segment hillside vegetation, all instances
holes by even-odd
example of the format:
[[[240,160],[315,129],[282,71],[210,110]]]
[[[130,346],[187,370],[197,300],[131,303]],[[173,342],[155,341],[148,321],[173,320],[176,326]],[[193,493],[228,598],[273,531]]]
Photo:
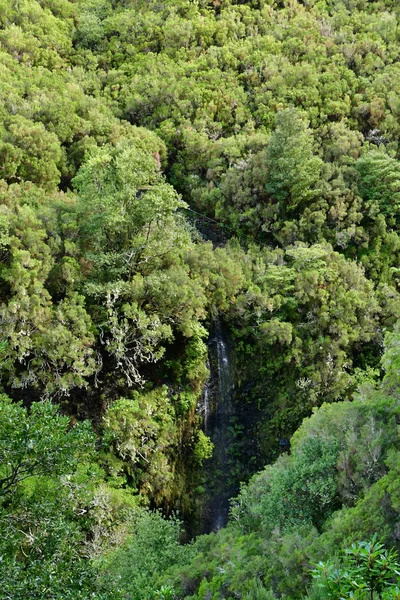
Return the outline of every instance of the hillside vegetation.
[[[399,513],[400,257],[400,8],[396,0],[146,0],[0,0],[0,588],[5,599],[104,599],[159,600],[240,598],[244,600],[352,598],[398,598],[395,549],[400,549]],[[196,409],[210,370],[207,341],[217,318],[230,339],[235,383],[233,400],[238,421],[232,424],[229,469],[230,485],[238,489],[228,527],[183,545],[182,521],[193,532],[205,494],[205,463],[213,450]],[[357,557],[376,551],[377,570],[388,560],[386,574],[368,580]]]

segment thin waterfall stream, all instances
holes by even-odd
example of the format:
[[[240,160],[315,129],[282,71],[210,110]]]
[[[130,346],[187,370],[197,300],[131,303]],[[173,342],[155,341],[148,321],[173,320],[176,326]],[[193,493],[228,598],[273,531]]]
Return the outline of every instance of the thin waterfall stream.
[[[208,366],[210,371],[210,377],[204,387],[200,407],[203,419],[203,428],[206,435],[210,438],[214,445],[213,456],[204,462],[206,497],[202,508],[201,533],[217,531],[227,524],[229,509],[229,499],[236,491],[229,476],[230,467],[229,452],[233,437],[230,427],[230,423],[233,412],[233,392],[234,384],[232,364],[229,347],[228,339],[220,320],[216,319],[208,342],[209,356]]]

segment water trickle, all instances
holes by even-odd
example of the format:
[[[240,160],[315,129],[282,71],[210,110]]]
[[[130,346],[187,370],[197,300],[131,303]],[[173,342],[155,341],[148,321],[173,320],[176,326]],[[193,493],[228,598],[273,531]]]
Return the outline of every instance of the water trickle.
[[[210,438],[214,445],[213,457],[204,463],[206,498],[203,506],[202,533],[220,530],[228,521],[229,499],[235,491],[232,487],[229,476],[229,448],[232,442],[232,436],[229,426],[233,411],[232,397],[234,382],[228,342],[226,334],[218,318],[215,323],[208,345],[209,351],[209,363],[210,377],[204,388],[200,407],[203,417],[203,430]]]
[[[202,416],[203,422],[203,429],[205,434],[208,435],[208,425],[210,410],[210,393],[209,382],[207,381],[204,386],[200,406],[200,412]],[[210,365],[208,360],[207,363],[207,369],[210,370]]]

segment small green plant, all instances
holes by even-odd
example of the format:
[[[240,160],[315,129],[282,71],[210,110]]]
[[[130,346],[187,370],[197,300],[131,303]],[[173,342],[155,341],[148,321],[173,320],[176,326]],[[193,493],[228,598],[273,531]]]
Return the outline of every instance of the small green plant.
[[[160,589],[155,591],[155,593],[154,600],[174,600],[175,596],[174,591],[172,587],[168,585],[163,585]]]
[[[342,600],[349,598],[362,600],[385,599],[390,599],[400,598],[399,588],[395,586],[400,575],[400,567],[397,561],[398,553],[392,549],[387,551],[382,544],[378,542],[375,535],[370,542],[361,542],[355,543],[344,551],[344,555],[339,568],[329,562],[319,562],[312,571],[312,575],[318,587],[323,589],[326,597],[335,600]]]
[[[198,434],[198,439],[195,445],[194,450],[194,455],[196,460],[198,464],[202,465],[204,460],[211,458],[213,453],[214,445],[208,436],[207,437],[201,429]]]

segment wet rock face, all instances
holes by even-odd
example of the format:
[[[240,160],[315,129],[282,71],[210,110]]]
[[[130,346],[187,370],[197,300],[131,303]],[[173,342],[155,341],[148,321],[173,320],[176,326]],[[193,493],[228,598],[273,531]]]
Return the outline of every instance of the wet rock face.
[[[213,456],[204,463],[205,486],[206,490],[202,513],[200,529],[202,534],[218,530],[227,524],[229,509],[229,498],[236,492],[229,476],[230,467],[229,452],[233,437],[230,428],[231,419],[234,414],[233,399],[234,378],[227,336],[220,321],[216,320],[209,342],[209,360],[210,378],[206,384],[203,393],[200,409],[202,414],[204,431],[214,444]]]

